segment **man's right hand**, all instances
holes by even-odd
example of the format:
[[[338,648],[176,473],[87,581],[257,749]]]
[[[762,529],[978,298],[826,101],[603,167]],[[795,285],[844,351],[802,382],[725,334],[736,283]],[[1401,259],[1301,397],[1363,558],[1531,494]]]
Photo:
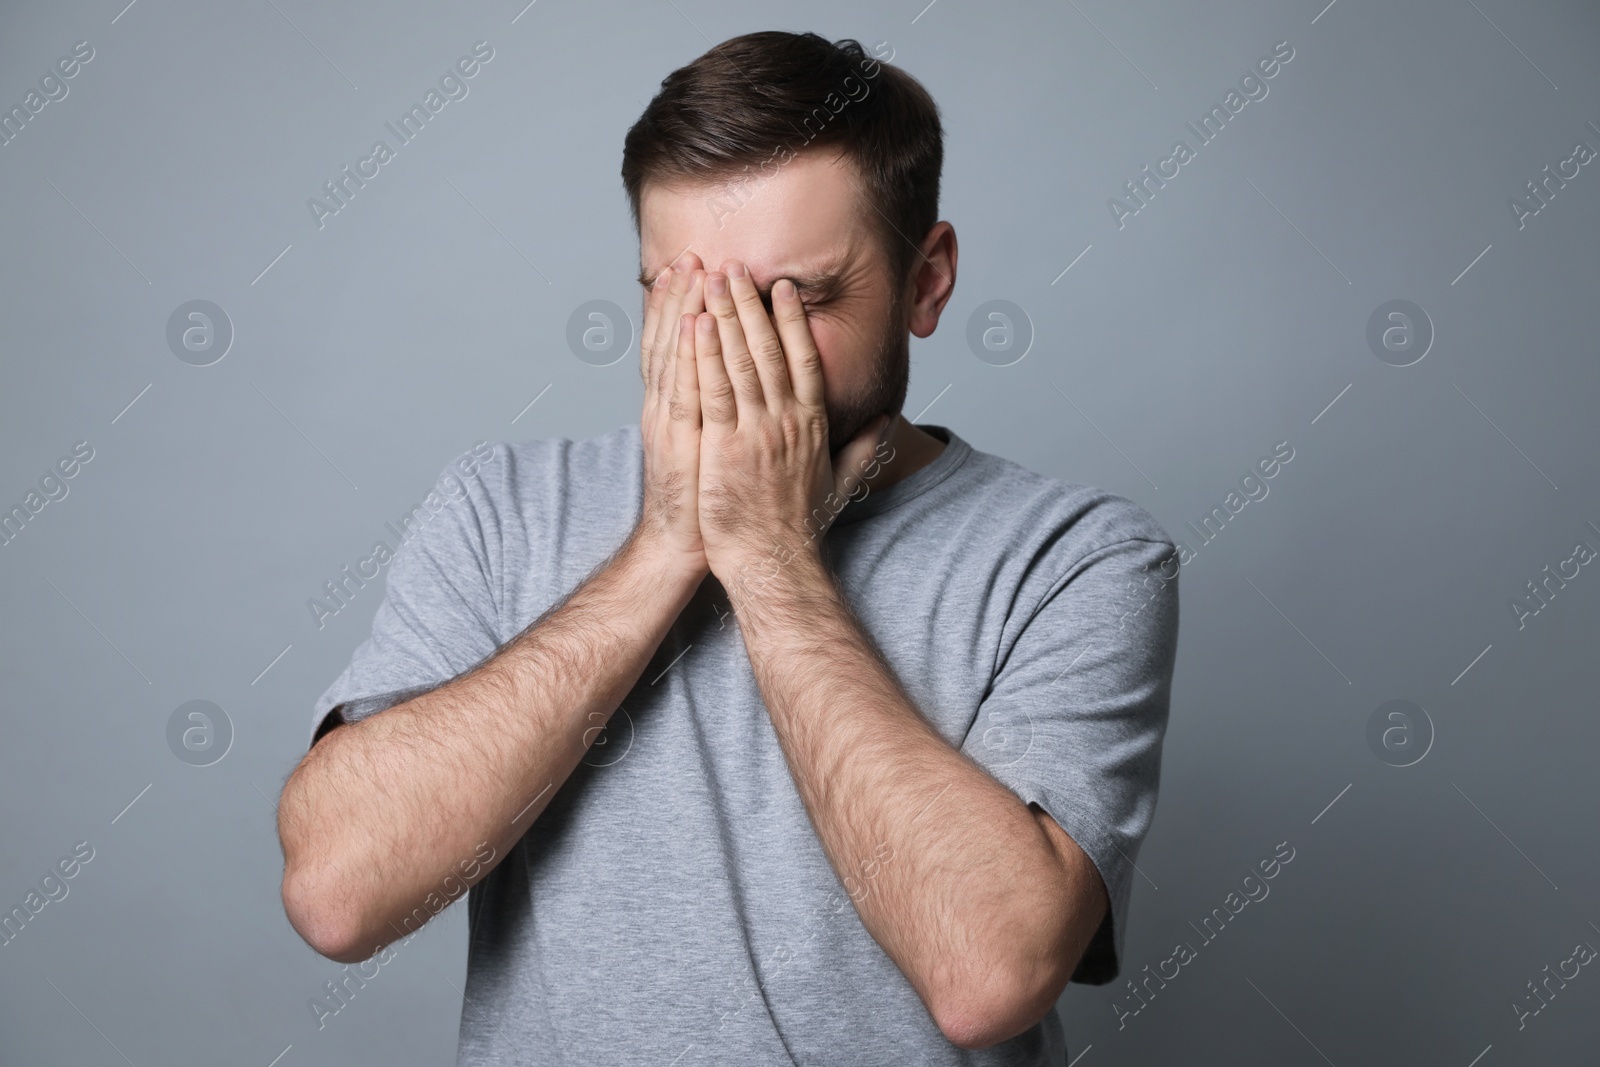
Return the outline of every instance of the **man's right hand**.
[[[453,899],[510,853],[570,776],[611,716],[633,689],[709,570],[700,536],[697,498],[701,423],[693,319],[703,309],[701,260],[686,254],[678,271],[650,294],[640,346],[645,389],[642,428],[645,473],[643,510],[626,549],[586,579],[554,611],[536,618],[486,659],[435,688],[335,730],[318,740],[287,782],[279,804],[279,833],[285,857],[282,897],[291,924],[320,954],[343,963],[361,962],[440,911],[433,901]],[[420,567],[391,572],[388,596],[429,597],[436,606],[414,633],[417,645],[437,654],[447,646],[433,644],[452,620],[438,613],[455,596],[464,615],[477,607],[455,583],[489,582],[463,553],[467,569],[455,574]],[[486,846],[494,851],[466,878],[463,863]],[[353,810],[347,799],[359,791],[364,801]],[[691,332],[679,336],[686,316]]]
[[[644,471],[644,488],[641,514],[631,539],[635,545],[661,554],[674,566],[680,565],[699,577],[709,572],[700,532],[698,494],[701,413],[694,343],[694,316],[705,309],[703,285],[706,273],[698,256],[686,251],[670,268],[663,268],[649,294],[641,337],[641,370],[645,386],[641,425]]]

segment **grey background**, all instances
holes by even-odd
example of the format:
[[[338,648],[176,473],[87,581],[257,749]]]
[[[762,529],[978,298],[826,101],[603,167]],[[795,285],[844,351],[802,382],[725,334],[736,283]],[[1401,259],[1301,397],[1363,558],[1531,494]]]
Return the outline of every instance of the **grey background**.
[[[300,943],[281,912],[273,798],[305,746],[311,705],[365,635],[382,590],[373,584],[319,631],[305,601],[362,555],[472,441],[591,435],[638,418],[636,360],[595,368],[567,350],[566,318],[583,301],[607,298],[638,314],[636,249],[617,175],[622,137],[665,73],[733,34],[774,27],[885,42],[940,103],[948,133],[942,216],[956,224],[962,251],[957,289],[938,333],[916,342],[908,411],[1034,469],[1133,497],[1198,552],[1182,572],[1183,624],[1159,811],[1139,861],[1126,976],[1190,941],[1199,957],[1119,1030],[1125,986],[1069,987],[1062,1002],[1069,1043],[1083,1067],[1099,1063],[1592,1064],[1600,980],[1588,967],[1520,1031],[1512,1002],[1583,940],[1600,947],[1593,668],[1600,580],[1588,566],[1520,631],[1508,603],[1583,538],[1600,547],[1593,325],[1600,167],[1590,164],[1520,231],[1506,201],[1582,141],[1600,149],[1600,16],[1592,4],[1465,0],[983,5],[707,2],[325,5],[289,0],[227,4],[116,1],[6,6],[0,17],[0,104],[9,109],[79,39],[96,55],[0,155],[1,502],[9,509],[80,439],[96,456],[0,555],[3,604],[0,910],[10,910],[81,839],[95,856],[0,955],[0,1061],[38,1065],[453,1063],[464,960],[464,911],[452,907],[319,1030],[308,1002],[342,969]],[[496,55],[427,129],[319,231],[305,204],[480,39]],[[1119,230],[1106,202],[1169,146],[1281,39],[1296,55],[1215,141]],[[1403,369],[1379,361],[1364,340],[1369,315],[1391,298],[1420,303],[1438,331],[1427,357]],[[1437,735],[1421,763],[1396,769],[1367,746],[1368,717],[1393,698],[1426,708]],[[1025,359],[997,368],[967,349],[967,316],[991,298],[1022,306],[1036,335]],[[167,348],[168,315],[195,298],[223,307],[236,334],[225,359],[195,368]],[[199,698],[224,708],[235,737],[220,763],[186,766],[166,743],[172,710]],[[1296,456],[1209,545],[1186,531],[1282,440]],[[1191,929],[1282,841],[1297,855],[1212,945]]]

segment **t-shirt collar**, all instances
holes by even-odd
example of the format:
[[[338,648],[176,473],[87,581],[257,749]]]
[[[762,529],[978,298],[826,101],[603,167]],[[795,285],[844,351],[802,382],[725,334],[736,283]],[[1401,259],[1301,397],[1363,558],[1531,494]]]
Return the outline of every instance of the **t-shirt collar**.
[[[972,447],[951,429],[935,424],[916,424],[918,429],[946,442],[945,448],[930,462],[907,477],[881,489],[869,489],[866,496],[848,503],[835,520],[835,525],[852,523],[901,505],[927,492],[955,472],[970,456]]]

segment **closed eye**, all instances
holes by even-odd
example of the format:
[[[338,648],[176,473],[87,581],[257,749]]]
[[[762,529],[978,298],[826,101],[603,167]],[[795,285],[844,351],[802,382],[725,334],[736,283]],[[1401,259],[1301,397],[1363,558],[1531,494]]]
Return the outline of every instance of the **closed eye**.
[[[803,308],[807,310],[826,304],[834,298],[830,295],[818,292],[811,292],[801,289],[798,294]],[[773,314],[772,295],[768,292],[762,294],[763,303],[768,313]]]

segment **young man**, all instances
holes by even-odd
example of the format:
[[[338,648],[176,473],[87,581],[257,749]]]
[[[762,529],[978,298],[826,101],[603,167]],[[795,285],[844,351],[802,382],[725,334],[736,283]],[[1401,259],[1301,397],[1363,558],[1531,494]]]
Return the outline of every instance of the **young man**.
[[[951,429],[904,420],[910,341],[932,334],[955,284],[956,235],[936,214],[942,134],[935,104],[915,80],[844,40],[761,32],[725,42],[668,77],[624,142],[623,178],[639,229],[644,303],[641,422],[589,439],[498,444],[449,474],[458,498],[427,519],[392,565],[372,635],[316,705],[310,750],[282,793],[283,903],[307,943],[336,961],[364,961],[468,891],[470,939],[461,1064],[1062,1064],[1067,1050],[1055,1003],[1069,979],[1101,985],[1118,975],[1134,858],[1153,815],[1179,620],[1174,544],[1147,512],[1124,498],[1047,478],[972,448]]]

